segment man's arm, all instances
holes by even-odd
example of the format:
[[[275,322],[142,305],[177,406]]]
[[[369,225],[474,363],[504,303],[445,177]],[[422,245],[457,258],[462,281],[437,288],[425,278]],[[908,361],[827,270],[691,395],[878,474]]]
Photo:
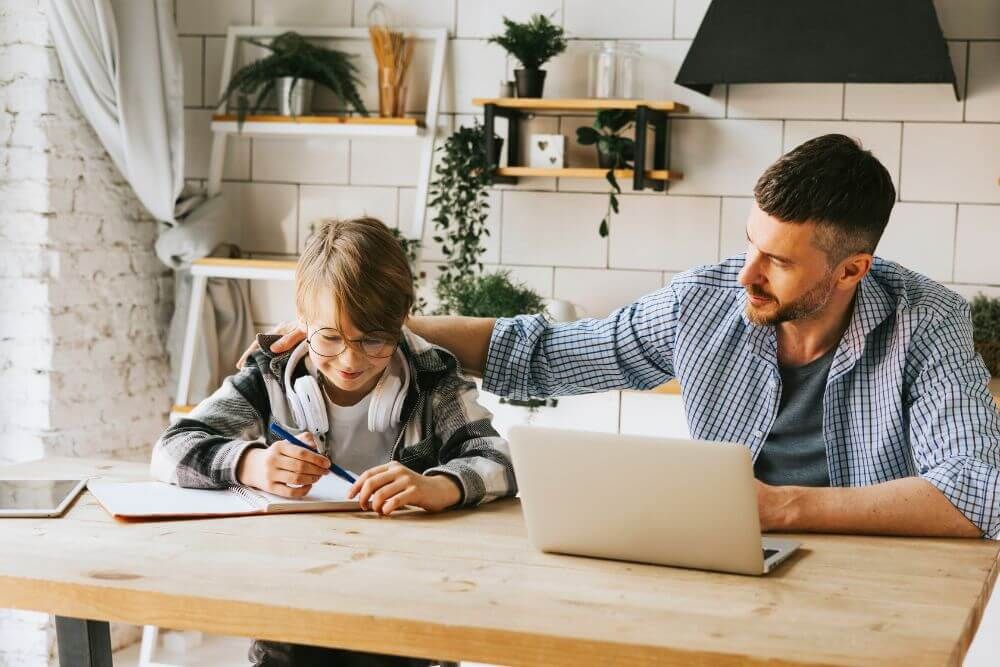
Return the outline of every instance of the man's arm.
[[[946,537],[980,537],[983,533],[931,483],[919,477],[909,477],[869,486],[844,488],[832,487],[773,486],[758,482],[758,502],[762,531],[775,531]]]
[[[481,377],[486,364],[487,355],[492,334],[496,320],[492,318],[484,318],[453,316],[410,316],[405,324],[410,330],[431,343],[448,350],[457,357],[465,373],[471,375]]]

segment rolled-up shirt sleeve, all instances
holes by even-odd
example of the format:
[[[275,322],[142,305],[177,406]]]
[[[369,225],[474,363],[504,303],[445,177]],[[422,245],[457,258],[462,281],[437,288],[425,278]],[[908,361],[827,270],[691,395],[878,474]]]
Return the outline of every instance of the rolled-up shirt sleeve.
[[[913,386],[910,410],[910,438],[914,459],[920,476],[932,484],[989,539],[1000,539],[1000,417],[995,400],[988,389],[989,373],[973,346],[972,329],[967,307],[941,320],[915,342],[925,360]]]
[[[673,351],[677,325],[677,297],[672,287],[667,286],[615,311],[603,319],[588,318],[567,323],[549,323],[540,315],[498,319],[492,333],[483,379],[484,389],[498,395],[523,400],[532,397],[580,394],[621,389],[652,389],[674,377]]]

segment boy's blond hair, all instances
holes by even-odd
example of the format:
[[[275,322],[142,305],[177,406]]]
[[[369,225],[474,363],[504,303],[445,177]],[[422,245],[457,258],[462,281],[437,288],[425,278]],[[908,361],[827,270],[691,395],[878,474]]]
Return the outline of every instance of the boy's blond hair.
[[[299,317],[308,321],[316,316],[318,299],[332,299],[338,328],[343,330],[344,316],[363,333],[385,332],[398,339],[401,335],[402,325],[414,302],[415,297],[409,262],[398,240],[382,222],[369,216],[347,220],[326,219],[318,223],[296,267],[296,306]]]

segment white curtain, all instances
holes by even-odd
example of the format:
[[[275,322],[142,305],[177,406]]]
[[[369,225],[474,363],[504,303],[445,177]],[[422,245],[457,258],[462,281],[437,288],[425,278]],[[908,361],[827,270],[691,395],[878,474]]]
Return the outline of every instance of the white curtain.
[[[202,194],[184,191],[184,148],[182,68],[171,0],[48,0],[50,29],[68,89],[115,164],[148,211],[161,223],[161,234],[155,250],[162,261],[176,270],[174,315],[168,345],[175,380],[178,369],[190,287],[188,269],[192,260],[214,254],[232,255],[235,251],[224,243],[229,231],[229,213],[220,196],[206,201]],[[229,372],[253,334],[246,282],[212,279],[209,286],[205,309],[199,316],[199,343],[193,366],[190,399],[198,400],[210,393]]]

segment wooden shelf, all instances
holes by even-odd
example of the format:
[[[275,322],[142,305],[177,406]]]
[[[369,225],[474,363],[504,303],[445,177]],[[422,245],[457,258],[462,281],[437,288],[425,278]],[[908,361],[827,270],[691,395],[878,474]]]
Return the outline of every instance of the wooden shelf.
[[[352,116],[316,115],[291,117],[276,115],[248,115],[241,129],[234,114],[218,114],[213,116],[211,125],[212,131],[248,135],[267,135],[290,136],[300,135],[317,136],[389,136],[393,137],[420,136],[424,133],[424,123],[415,118],[391,118]]]
[[[569,178],[585,178],[604,179],[608,169],[594,168],[543,168],[521,167],[504,167],[495,170],[496,175],[511,177],[546,177]],[[683,178],[682,172],[665,170],[646,170],[645,177],[652,180],[679,180]],[[630,180],[633,176],[633,170],[627,169],[618,169],[614,171],[617,179]]]
[[[590,98],[567,99],[531,98],[473,98],[473,104],[477,106],[492,104],[502,108],[515,109],[527,111],[575,111],[582,112],[612,109],[634,110],[641,105],[654,110],[677,113],[686,113],[689,109],[687,105],[671,101],[652,100]]]
[[[293,260],[273,260],[217,258],[210,257],[192,261],[191,274],[196,276],[219,277],[242,279],[281,280],[294,280],[294,273],[297,262]]]

